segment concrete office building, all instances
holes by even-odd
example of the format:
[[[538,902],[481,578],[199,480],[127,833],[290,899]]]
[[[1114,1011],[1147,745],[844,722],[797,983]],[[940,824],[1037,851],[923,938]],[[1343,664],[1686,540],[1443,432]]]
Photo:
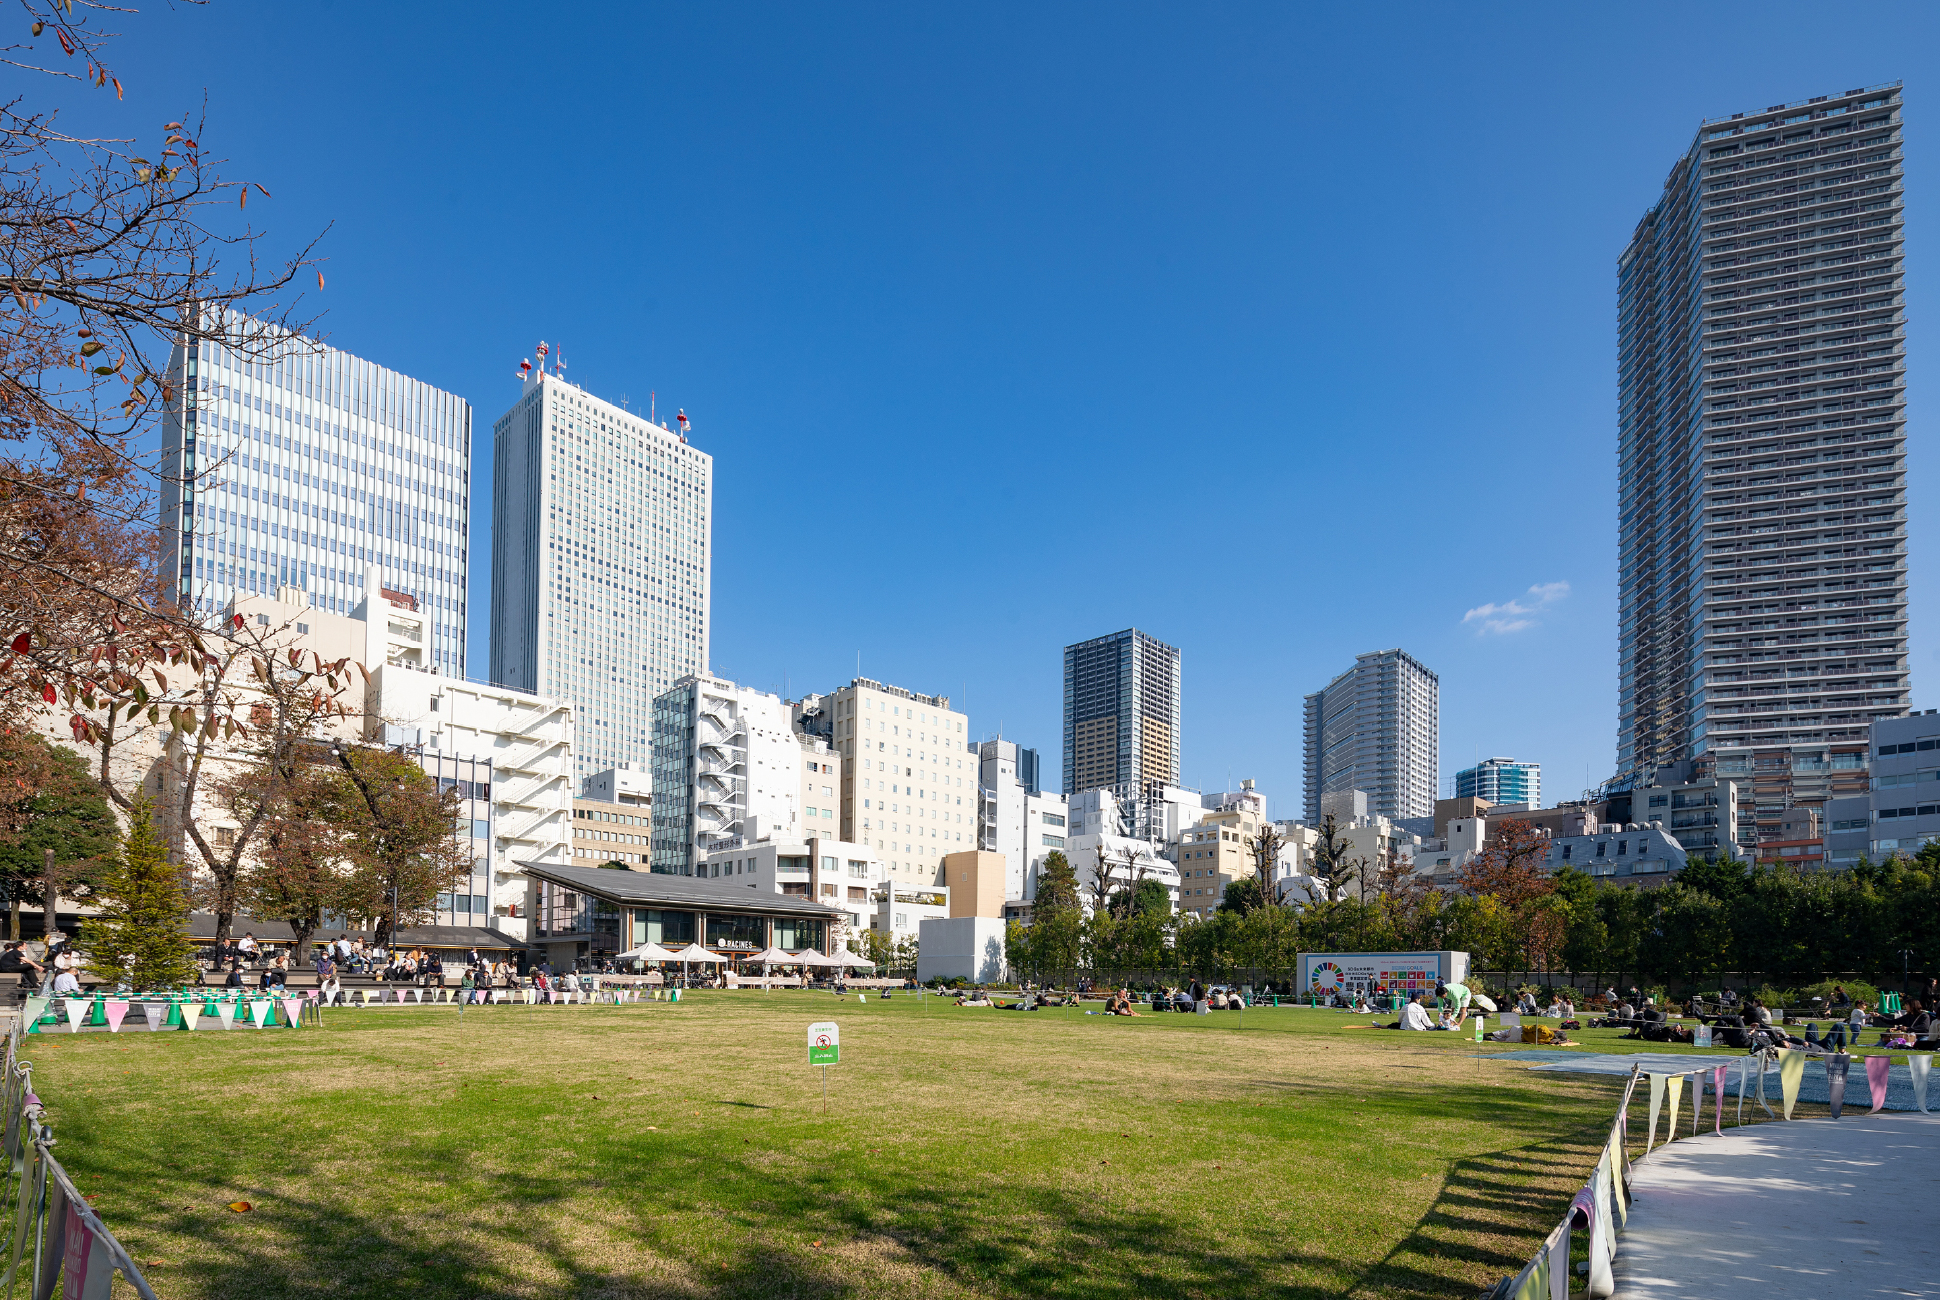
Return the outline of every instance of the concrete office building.
[[[415,608],[412,596],[385,588],[371,565],[363,595],[349,615],[336,614],[309,603],[304,593],[290,585],[275,598],[247,596],[235,600],[233,612],[271,631],[276,643],[333,660],[347,656],[369,669],[369,679],[354,674],[342,699],[362,740],[401,750],[460,797],[460,831],[471,838],[475,862],[472,875],[438,897],[434,924],[495,928],[515,938],[528,938],[532,887],[522,870],[524,864],[567,865],[571,860],[571,767],[574,727],[570,704],[522,692],[431,672],[424,665],[433,615]]]
[[[494,426],[494,462],[491,674],[494,681],[573,701],[579,721],[578,778],[608,769],[650,770],[652,701],[684,677],[707,672],[709,641],[712,461],[682,436],[539,369],[524,377],[519,398]]]
[[[1111,787],[1130,797],[1152,783],[1179,784],[1182,704],[1181,656],[1179,650],[1133,628],[1065,647],[1063,686],[1063,791],[1067,796],[1095,788]]]
[[[1357,789],[1367,792],[1368,813],[1392,819],[1432,819],[1439,783],[1439,685],[1437,675],[1399,648],[1357,655],[1355,664],[1305,699],[1305,767],[1304,816],[1309,824],[1319,824],[1326,793]]]
[[[245,321],[257,338],[241,352],[209,342],[183,342],[174,349],[169,368],[179,396],[162,423],[161,574],[165,592],[204,617],[217,617],[242,595],[273,597],[285,585],[302,590],[309,606],[347,617],[364,600],[365,570],[375,566],[383,588],[410,594],[424,619],[423,670],[463,676],[466,618],[471,410],[458,396],[311,339]]]
[[[1902,183],[1898,84],[1812,98],[1703,122],[1618,258],[1620,587],[1617,789],[1635,785],[1660,766],[1694,758],[1718,775],[1750,777],[1759,834],[1773,833],[1786,809],[1863,788],[1840,777],[1839,759],[1863,757],[1869,724],[1908,708]]]
[[[727,850],[765,840],[843,839],[838,812],[843,760],[824,739],[796,732],[790,704],[778,696],[708,675],[689,675],[653,700],[652,870],[668,874],[693,875],[698,864]]]
[[[967,741],[968,717],[951,709],[949,697],[924,695],[869,679],[857,678],[840,690],[817,698],[842,761],[837,798],[842,839],[874,848],[888,867],[892,879],[903,886],[941,884],[942,860],[947,854],[978,847],[978,760]]]
[[[1519,762],[1509,758],[1495,757],[1457,772],[1455,778],[1455,798],[1482,798],[1492,804],[1522,804],[1532,809],[1541,807],[1541,764]]]
[[[1037,751],[1000,740],[988,740],[977,745],[979,811],[978,848],[988,854],[1002,854],[1005,873],[1003,900],[1020,900],[1035,892],[1027,883],[1035,880],[1049,852],[1066,850],[1070,830],[1066,796],[1039,788],[1039,761]]]
[[[1895,856],[1911,857],[1927,844],[1940,837],[1940,712],[1928,710],[1913,716],[1875,722],[1868,731],[1871,754],[1871,788],[1864,794],[1836,797],[1826,803],[1821,824],[1826,865],[1835,868],[1850,867],[1863,857],[1879,863]]]

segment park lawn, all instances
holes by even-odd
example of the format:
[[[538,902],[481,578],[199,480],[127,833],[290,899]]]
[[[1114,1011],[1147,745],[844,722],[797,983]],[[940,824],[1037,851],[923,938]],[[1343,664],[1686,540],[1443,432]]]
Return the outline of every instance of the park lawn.
[[[1337,1013],[1284,1009],[1120,1020],[1056,1010],[1027,1013],[782,992],[697,992],[679,1004],[589,1007],[332,1010],[326,1028],[34,1036],[27,1045],[65,1164],[168,1300],[289,1297],[1065,1297],[1468,1296],[1525,1261],[1582,1183],[1613,1112],[1617,1080],[1515,1069],[1455,1035],[1379,1033]],[[841,1023],[842,1063],[828,1070],[828,1116],[822,1115],[821,1072],[806,1066],[805,1026],[823,1018]]]

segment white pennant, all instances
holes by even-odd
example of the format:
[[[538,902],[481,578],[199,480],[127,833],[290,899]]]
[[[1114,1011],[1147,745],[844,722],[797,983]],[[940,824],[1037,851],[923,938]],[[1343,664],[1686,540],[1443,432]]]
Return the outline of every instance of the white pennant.
[[[70,1032],[78,1032],[82,1020],[86,1014],[87,1008],[86,1004],[77,999],[69,998],[64,1001],[63,1010],[70,1027]]]
[[[259,1029],[264,1027],[274,1004],[271,1000],[263,999],[250,1001],[249,1008],[249,1015]]]
[[[186,1030],[193,1031],[196,1027],[203,1008],[191,1002],[184,1002],[181,1007],[181,1015],[183,1026]]]
[[[228,1030],[232,1029],[238,1004],[228,1000],[221,1000],[216,1005],[216,1010],[222,1024],[223,1029]]]
[[[158,1031],[168,1028],[167,1023],[169,1003],[144,1003],[143,1007],[151,1032]]]

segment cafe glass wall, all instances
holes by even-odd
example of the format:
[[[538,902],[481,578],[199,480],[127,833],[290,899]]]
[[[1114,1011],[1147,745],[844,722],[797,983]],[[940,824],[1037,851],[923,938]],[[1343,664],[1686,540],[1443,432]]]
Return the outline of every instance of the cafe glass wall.
[[[792,951],[811,948],[819,950],[823,946],[826,922],[821,920],[781,918],[774,921],[773,946]]]
[[[672,949],[695,941],[695,914],[690,912],[649,909],[632,909],[631,914],[631,937],[628,947],[638,947],[650,941]]]

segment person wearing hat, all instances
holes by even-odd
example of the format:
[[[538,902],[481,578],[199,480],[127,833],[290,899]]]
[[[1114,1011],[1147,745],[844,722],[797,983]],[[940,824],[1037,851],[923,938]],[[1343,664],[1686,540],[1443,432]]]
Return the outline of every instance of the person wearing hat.
[[[1438,982],[1435,991],[1437,997],[1441,999],[1445,1008],[1452,1008],[1451,1020],[1453,1028],[1459,1030],[1465,1021],[1472,995],[1469,989],[1464,985],[1457,983]]]

